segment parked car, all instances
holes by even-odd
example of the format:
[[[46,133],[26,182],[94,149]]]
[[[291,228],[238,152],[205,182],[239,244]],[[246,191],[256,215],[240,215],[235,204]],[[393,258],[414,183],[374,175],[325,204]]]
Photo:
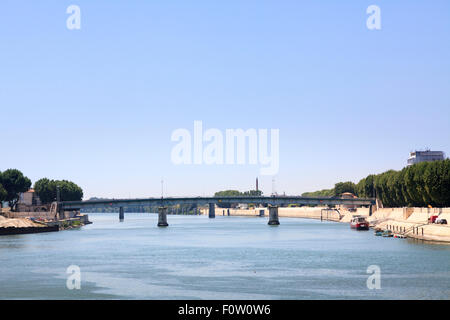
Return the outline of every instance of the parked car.
[[[437,224],[447,224],[447,220],[445,219],[436,219],[435,222]]]

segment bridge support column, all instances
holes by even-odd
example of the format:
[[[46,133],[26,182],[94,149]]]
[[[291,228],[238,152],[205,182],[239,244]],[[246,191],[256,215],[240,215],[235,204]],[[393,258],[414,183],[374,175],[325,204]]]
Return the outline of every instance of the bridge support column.
[[[215,218],[215,205],[214,203],[210,203],[209,206],[209,218]]]
[[[159,207],[158,210],[158,227],[166,227],[168,226],[167,219],[167,207]]]
[[[230,216],[230,209],[227,209],[227,216]]]
[[[278,207],[276,206],[271,206],[270,204],[269,209],[269,220],[268,225],[278,225],[280,224],[278,216]]]
[[[124,220],[124,209],[125,208],[121,207],[119,209],[119,218],[120,222],[123,222]]]
[[[371,204],[369,207],[369,216],[372,216],[373,211],[373,207]]]
[[[263,209],[259,209],[259,215],[260,217],[264,217],[265,213],[265,210]]]

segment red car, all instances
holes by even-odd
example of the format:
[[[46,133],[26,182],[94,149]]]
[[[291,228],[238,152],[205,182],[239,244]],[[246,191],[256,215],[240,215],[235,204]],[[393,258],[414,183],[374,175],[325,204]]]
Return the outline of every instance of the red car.
[[[360,230],[369,230],[369,224],[365,218],[360,216],[354,216],[351,221],[350,223],[350,227],[353,229]]]

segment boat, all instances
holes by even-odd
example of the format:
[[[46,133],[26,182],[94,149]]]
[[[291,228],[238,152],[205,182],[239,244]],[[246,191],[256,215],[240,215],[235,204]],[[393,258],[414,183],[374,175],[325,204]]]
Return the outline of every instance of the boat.
[[[393,237],[393,232],[390,230],[385,230],[382,235],[384,237]]]
[[[374,235],[377,236],[382,236],[384,231],[380,229],[376,229],[378,230],[375,230]]]
[[[353,229],[360,230],[369,230],[369,224],[367,220],[364,217],[360,216],[353,216],[353,217],[350,223],[350,227]]]
[[[394,234],[394,238],[398,238],[402,239],[406,238],[406,236],[402,234]]]

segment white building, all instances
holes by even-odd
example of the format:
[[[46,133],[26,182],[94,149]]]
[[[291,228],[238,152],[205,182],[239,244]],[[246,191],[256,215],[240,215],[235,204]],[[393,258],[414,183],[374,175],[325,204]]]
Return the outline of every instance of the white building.
[[[411,165],[422,162],[426,162],[443,160],[445,159],[445,155],[444,152],[440,151],[433,151],[427,150],[425,151],[419,151],[411,152],[407,162],[409,166],[410,165]]]

